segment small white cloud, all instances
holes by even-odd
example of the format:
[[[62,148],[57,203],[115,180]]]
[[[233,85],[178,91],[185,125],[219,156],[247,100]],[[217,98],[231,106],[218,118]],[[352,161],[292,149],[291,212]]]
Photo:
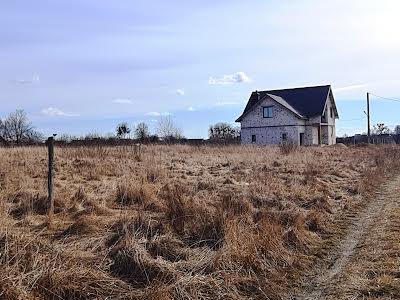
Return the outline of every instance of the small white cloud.
[[[177,95],[184,96],[185,94],[185,93],[184,89],[177,89],[176,91]]]
[[[338,93],[351,90],[354,90],[366,88],[369,85],[365,84],[354,84],[356,85],[351,85],[343,87],[333,89],[335,93]]]
[[[221,102],[218,102],[214,105],[217,106],[225,106],[238,105],[242,103],[239,102],[233,102],[233,101],[231,102],[227,101],[229,102],[225,102],[219,101]]]
[[[58,116],[71,117],[75,117],[79,116],[79,114],[63,112],[63,111],[57,108],[53,107],[49,107],[41,110],[42,114],[53,117]]]
[[[132,104],[132,100],[128,99],[115,99],[111,101],[113,102],[111,103],[120,104]]]
[[[148,116],[160,116],[160,113],[158,112],[149,112],[145,114]]]
[[[220,77],[216,77],[210,76],[208,82],[211,85],[228,85],[236,83],[250,82],[252,80],[243,72],[238,72],[231,74],[227,74]]]
[[[17,79],[13,80],[14,83],[19,84],[36,84],[40,82],[40,79],[38,75],[34,75],[32,78],[28,79]]]
[[[187,110],[192,112],[196,110],[194,107],[190,106],[190,108],[189,106]]]
[[[148,116],[167,116],[172,114],[168,112],[167,112],[149,112],[145,114]]]

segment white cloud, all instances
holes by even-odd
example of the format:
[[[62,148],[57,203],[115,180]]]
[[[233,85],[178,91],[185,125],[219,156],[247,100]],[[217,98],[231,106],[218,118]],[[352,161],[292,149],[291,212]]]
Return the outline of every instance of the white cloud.
[[[13,80],[14,83],[19,84],[36,84],[40,82],[40,79],[38,75],[34,75],[32,78],[28,79],[17,79]]]
[[[111,101],[113,102],[111,103],[120,104],[132,104],[132,100],[128,99],[115,99]]]
[[[219,101],[221,102],[218,102],[214,105],[217,106],[223,106],[238,105],[242,103],[239,102],[232,102],[234,101],[228,102],[230,101],[225,102]]]
[[[189,106],[187,110],[192,112],[196,110],[194,107],[190,106],[190,108]]]
[[[53,117],[58,116],[71,117],[75,117],[79,116],[79,114],[63,112],[63,111],[57,108],[53,107],[49,107],[41,110],[42,114]]]
[[[168,112],[167,112],[149,112],[145,114],[148,116],[167,116],[172,114]]]
[[[216,77],[210,76],[208,82],[211,85],[228,85],[236,83],[250,82],[252,80],[243,72],[238,72],[231,74],[227,74],[220,77]]]
[[[335,93],[339,93],[341,92],[353,90],[362,89],[366,88],[369,85],[365,84],[354,84],[356,85],[351,85],[333,89]]]
[[[177,95],[184,96],[185,94],[185,93],[184,89],[177,89],[176,91]]]

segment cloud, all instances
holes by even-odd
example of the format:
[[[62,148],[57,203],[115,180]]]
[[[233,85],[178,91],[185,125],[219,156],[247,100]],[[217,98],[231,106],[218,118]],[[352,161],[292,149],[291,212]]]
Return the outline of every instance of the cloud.
[[[79,116],[79,114],[63,112],[63,111],[57,108],[53,107],[50,107],[42,109],[41,113],[45,115],[53,117],[58,116],[71,117],[75,117]]]
[[[40,79],[38,75],[34,75],[32,78],[28,79],[17,79],[13,80],[14,83],[23,85],[30,84],[36,84],[40,82]]]
[[[238,83],[249,82],[252,80],[243,72],[238,72],[231,74],[227,74],[220,77],[216,77],[210,76],[208,82],[211,85],[228,85]]]
[[[149,112],[145,114],[148,116],[167,116],[172,114],[168,112],[167,112]]]
[[[176,91],[177,95],[184,96],[185,94],[185,93],[184,89],[177,89]]]
[[[190,108],[189,106],[187,110],[192,112],[196,110],[194,107],[190,106]]]
[[[128,99],[115,99],[111,101],[113,102],[111,103],[120,104],[132,104],[132,100]]]
[[[237,105],[241,104],[240,102],[236,102],[230,101],[232,102],[226,101],[228,102],[220,102],[222,101],[218,102],[214,105],[217,106],[224,106]]]
[[[335,88],[333,89],[335,93],[339,93],[341,92],[353,90],[362,89],[366,88],[369,85],[365,84],[354,84],[356,85],[351,85],[343,87],[337,88]]]

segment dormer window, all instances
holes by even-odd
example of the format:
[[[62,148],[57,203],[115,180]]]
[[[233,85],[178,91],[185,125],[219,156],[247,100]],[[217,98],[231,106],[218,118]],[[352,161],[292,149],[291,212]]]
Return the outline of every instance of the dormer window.
[[[266,118],[272,118],[273,116],[273,106],[266,106],[268,107],[263,107],[263,117]]]

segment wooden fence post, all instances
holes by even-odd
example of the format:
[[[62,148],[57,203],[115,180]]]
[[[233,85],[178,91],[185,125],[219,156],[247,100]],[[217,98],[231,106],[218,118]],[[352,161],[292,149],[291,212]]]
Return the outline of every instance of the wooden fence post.
[[[53,213],[54,213],[54,208],[53,187],[53,177],[54,173],[53,169],[54,155],[54,137],[49,137],[46,142],[46,144],[48,147],[48,199],[49,205],[48,216],[49,226],[51,226]]]

